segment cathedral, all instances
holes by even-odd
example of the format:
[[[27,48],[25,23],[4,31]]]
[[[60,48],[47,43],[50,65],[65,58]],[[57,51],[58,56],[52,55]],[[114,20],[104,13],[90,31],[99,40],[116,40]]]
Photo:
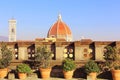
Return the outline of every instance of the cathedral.
[[[11,49],[13,52],[13,60],[17,61],[28,60],[34,60],[35,50],[38,46],[47,46],[47,48],[53,52],[53,60],[62,61],[63,59],[68,57],[76,61],[80,61],[87,60],[91,59],[100,61],[105,59],[103,54],[104,48],[105,47],[109,45],[113,46],[120,47],[120,41],[93,41],[90,39],[82,39],[79,41],[72,41],[72,36],[73,38],[72,31],[71,32],[70,28],[62,19],[62,17],[59,13],[57,21],[51,26],[47,34],[47,38],[37,38],[33,41],[17,41],[16,38],[16,26],[17,22],[13,17],[10,21],[9,19],[9,41],[4,43],[7,43],[7,47]]]
[[[60,14],[59,14],[57,22],[54,24],[53,25],[49,30],[47,36],[49,38],[63,39],[65,39],[67,41],[72,41],[72,33],[70,29],[62,20],[62,18]]]

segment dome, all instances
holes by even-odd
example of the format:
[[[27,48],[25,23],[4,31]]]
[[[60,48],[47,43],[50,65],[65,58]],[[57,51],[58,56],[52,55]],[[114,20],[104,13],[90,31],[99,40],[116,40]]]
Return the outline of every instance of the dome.
[[[65,39],[67,41],[71,41],[72,39],[72,34],[70,29],[62,20],[62,18],[60,14],[59,13],[58,20],[56,21],[57,22],[53,24],[49,30],[48,33],[47,37],[49,38],[53,37],[51,38]]]

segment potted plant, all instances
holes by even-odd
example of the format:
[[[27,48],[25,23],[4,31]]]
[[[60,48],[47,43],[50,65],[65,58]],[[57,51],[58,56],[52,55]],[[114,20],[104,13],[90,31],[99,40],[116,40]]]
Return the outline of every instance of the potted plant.
[[[22,64],[17,65],[16,70],[17,70],[19,79],[25,79],[27,77],[27,73],[31,73],[31,68],[26,64],[22,63]]]
[[[48,48],[44,46],[42,47],[38,47],[36,50],[35,61],[39,63],[39,65],[40,63],[39,68],[42,78],[50,78],[51,67],[50,63],[51,65],[52,56],[52,52],[47,49]]]
[[[71,59],[67,58],[63,60],[62,65],[64,75],[65,79],[71,79],[73,75],[73,73],[76,67],[76,65],[74,61]]]
[[[0,54],[1,52],[0,65],[0,78],[4,78],[7,74],[8,72],[8,68],[7,68],[9,65],[12,59],[12,51],[9,49],[8,49],[6,44],[2,42],[1,45],[1,50]]]
[[[120,76],[117,75],[120,75],[120,49],[119,49],[115,47],[107,46],[106,48],[105,46],[104,54],[104,58],[106,61],[106,65],[111,72],[112,74],[113,80],[120,80]]]
[[[100,69],[96,62],[94,60],[90,60],[85,64],[84,68],[85,66],[85,70],[88,76],[91,76],[89,77],[93,79],[90,80],[96,80],[97,73],[101,70]]]

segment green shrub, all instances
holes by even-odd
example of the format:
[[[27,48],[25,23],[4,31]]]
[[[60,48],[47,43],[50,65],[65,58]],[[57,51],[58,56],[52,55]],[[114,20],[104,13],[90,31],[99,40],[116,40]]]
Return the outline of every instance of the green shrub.
[[[17,72],[24,73],[30,73],[31,72],[31,68],[26,64],[22,63],[24,64],[21,64],[17,65],[17,69],[16,67]]]
[[[85,64],[85,70],[87,74],[91,73],[92,72],[99,72],[100,70],[99,65],[98,67],[97,63],[94,62],[96,61],[91,60],[89,61]]]
[[[1,44],[1,53],[2,55],[0,61],[0,69],[5,68],[8,66],[9,66],[10,63],[12,59],[12,51],[6,47],[8,46],[3,42]]]
[[[107,60],[112,60],[113,61],[117,59],[117,54],[116,56],[117,52],[115,47],[108,46],[106,47],[105,48],[104,55],[104,59]]]
[[[64,71],[71,71],[75,69],[76,68],[76,64],[75,63],[72,59],[66,58],[67,59],[63,60],[62,65]]]
[[[35,56],[35,60],[39,65],[39,67],[44,68],[50,68],[51,67],[50,63],[51,65],[52,56],[52,52],[47,49],[47,47],[43,46],[45,47],[37,47],[36,51],[35,54],[36,52]]]
[[[105,66],[109,68],[107,69],[111,69],[120,70],[120,49],[118,49],[115,47],[107,46],[106,48],[105,46],[104,56],[104,60],[105,58],[106,62]]]

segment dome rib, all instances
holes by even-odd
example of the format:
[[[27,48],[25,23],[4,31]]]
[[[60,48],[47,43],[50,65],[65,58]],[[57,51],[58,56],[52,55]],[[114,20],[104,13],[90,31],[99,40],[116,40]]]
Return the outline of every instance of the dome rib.
[[[56,37],[58,37],[58,36],[57,33],[58,35],[59,25],[59,19],[57,22],[57,32]]]

